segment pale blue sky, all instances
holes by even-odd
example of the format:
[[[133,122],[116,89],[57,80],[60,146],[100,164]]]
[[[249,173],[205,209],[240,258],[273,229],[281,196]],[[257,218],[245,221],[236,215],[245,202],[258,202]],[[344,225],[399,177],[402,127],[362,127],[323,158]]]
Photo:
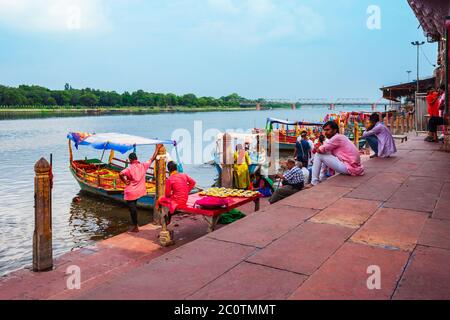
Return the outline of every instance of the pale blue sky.
[[[407,80],[407,70],[416,71],[416,53],[410,42],[424,39],[422,31],[406,0],[171,0],[0,0],[0,84],[15,86],[22,84],[38,84],[54,89],[62,88],[67,81],[75,88],[88,87],[121,92],[142,89],[155,92],[193,93],[197,95],[217,97],[235,92],[250,98],[368,98],[376,101],[380,96],[379,87]],[[366,23],[368,18],[367,9],[370,5],[377,5],[381,10],[381,30],[368,30]],[[421,53],[421,76],[432,75],[433,68]],[[436,44],[426,44],[424,51],[433,64],[436,59]]]

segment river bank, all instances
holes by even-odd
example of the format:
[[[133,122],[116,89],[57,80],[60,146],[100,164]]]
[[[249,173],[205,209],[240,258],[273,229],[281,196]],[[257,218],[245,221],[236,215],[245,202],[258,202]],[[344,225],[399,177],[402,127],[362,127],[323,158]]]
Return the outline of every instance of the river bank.
[[[113,113],[117,114],[126,113],[146,113],[150,114],[155,113],[190,112],[209,112],[222,111],[227,112],[256,110],[256,107],[212,107],[195,107],[176,106],[172,107],[111,107],[89,108],[88,107],[80,108],[49,107],[35,108],[28,107],[20,108],[0,108],[0,113],[22,114],[25,113],[49,113],[62,114],[66,113],[77,114],[104,114]]]

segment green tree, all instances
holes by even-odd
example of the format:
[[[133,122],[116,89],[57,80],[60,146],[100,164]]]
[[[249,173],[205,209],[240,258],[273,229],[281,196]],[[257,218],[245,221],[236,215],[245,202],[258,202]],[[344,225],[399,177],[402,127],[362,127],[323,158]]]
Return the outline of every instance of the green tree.
[[[99,98],[94,94],[90,92],[89,92],[82,94],[79,101],[81,105],[91,107],[97,105],[99,101]]]
[[[186,106],[196,106],[197,104],[197,97],[193,94],[186,94],[181,97],[181,105]]]

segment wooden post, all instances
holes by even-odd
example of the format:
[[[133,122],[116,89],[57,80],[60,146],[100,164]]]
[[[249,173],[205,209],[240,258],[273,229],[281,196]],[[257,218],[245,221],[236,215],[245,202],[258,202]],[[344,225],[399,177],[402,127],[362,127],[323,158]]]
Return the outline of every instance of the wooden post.
[[[404,121],[404,117],[403,115],[399,117],[400,119],[399,118],[400,122],[400,133],[402,136],[405,132]]]
[[[170,230],[168,230],[167,224],[168,218],[170,213],[168,208],[162,206],[161,211],[161,221],[162,229],[159,235],[159,241],[162,247],[168,247],[174,244],[175,244],[174,237],[174,232]]]
[[[394,121],[394,115],[391,115],[389,118],[389,126],[392,134],[395,134]]]
[[[154,209],[154,223],[162,226],[162,213],[160,208],[157,209],[158,206],[156,205],[159,199],[163,196],[165,192],[166,176],[166,148],[162,145],[160,145],[159,148],[156,160],[155,169],[155,174],[154,174],[156,182],[155,202]]]
[[[34,165],[35,177],[34,181],[35,185],[35,228],[33,238],[33,271],[37,272],[48,271],[53,268],[52,243],[52,223],[51,200],[51,167],[47,160],[42,158]]]
[[[357,149],[359,150],[359,126],[357,122],[354,122],[354,143]]]
[[[339,133],[343,135],[345,134],[345,126],[343,122],[339,120],[338,122],[339,128]]]
[[[394,134],[398,134],[399,126],[399,121],[400,123],[399,119],[399,116],[397,115],[395,119]]]
[[[223,152],[222,169],[221,182],[221,186],[225,188],[233,188],[233,170],[234,160],[232,148],[232,139],[229,133],[225,133],[223,137]]]
[[[70,139],[68,139],[69,155],[70,162],[72,165],[73,159],[72,143]]]

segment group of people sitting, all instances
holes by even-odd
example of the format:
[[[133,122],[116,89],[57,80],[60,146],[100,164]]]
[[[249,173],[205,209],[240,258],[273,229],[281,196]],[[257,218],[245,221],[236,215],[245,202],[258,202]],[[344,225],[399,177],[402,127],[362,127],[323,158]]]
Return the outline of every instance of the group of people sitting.
[[[361,162],[361,158],[360,153],[356,146],[344,135],[339,133],[339,128],[337,122],[329,121],[323,127],[323,136],[320,137],[319,141],[315,146],[308,138],[306,132],[303,132],[296,144],[295,153],[295,159],[289,159],[286,165],[288,170],[283,174],[278,174],[277,177],[282,180],[282,187],[276,190],[269,200],[271,204],[275,203],[296,193],[302,190],[307,183],[304,170],[312,163],[312,168],[310,169],[311,181],[311,185],[315,186],[324,181],[328,178],[330,172],[346,175],[355,176],[360,176],[364,175],[364,168]],[[370,126],[363,136],[367,141],[374,153],[371,157],[388,158],[397,152],[394,139],[390,131],[381,120],[379,114],[375,113],[370,116]]]
[[[443,85],[437,90],[432,87],[428,87],[426,99],[428,107],[428,113],[430,117],[428,127],[429,132],[427,138],[426,136],[425,141],[430,142],[437,142],[439,141],[437,133],[438,127],[444,125],[445,121],[443,116],[445,109],[446,98],[445,89],[445,85]]]
[[[364,168],[362,164],[359,149],[344,135],[339,133],[339,128],[336,122],[330,121],[323,126],[323,134],[315,145],[309,139],[306,132],[302,133],[296,144],[294,159],[289,159],[286,165],[287,169],[284,173],[275,176],[281,180],[282,185],[275,190],[273,181],[268,177],[263,177],[259,170],[251,176],[249,170],[251,162],[248,152],[242,145],[238,145],[234,154],[234,184],[237,189],[252,189],[258,191],[265,197],[270,197],[269,202],[273,204],[302,190],[309,182],[311,176],[311,185],[314,186],[326,180],[330,173],[336,173],[353,176],[364,176]],[[157,157],[160,146],[159,145],[150,161],[140,163],[135,153],[129,155],[130,165],[120,173],[120,177],[126,185],[124,197],[128,204],[133,225],[130,232],[139,232],[137,214],[137,200],[147,194],[145,183],[147,171]],[[160,199],[158,205],[167,206],[172,214],[181,206],[186,204],[189,194],[196,184],[192,178],[185,174],[178,172],[176,163],[170,161],[167,166],[170,175],[166,183],[165,195]],[[394,140],[389,130],[382,122],[378,114],[372,114],[370,118],[370,126],[363,136],[368,142],[374,153],[373,157],[387,158],[397,152]]]

